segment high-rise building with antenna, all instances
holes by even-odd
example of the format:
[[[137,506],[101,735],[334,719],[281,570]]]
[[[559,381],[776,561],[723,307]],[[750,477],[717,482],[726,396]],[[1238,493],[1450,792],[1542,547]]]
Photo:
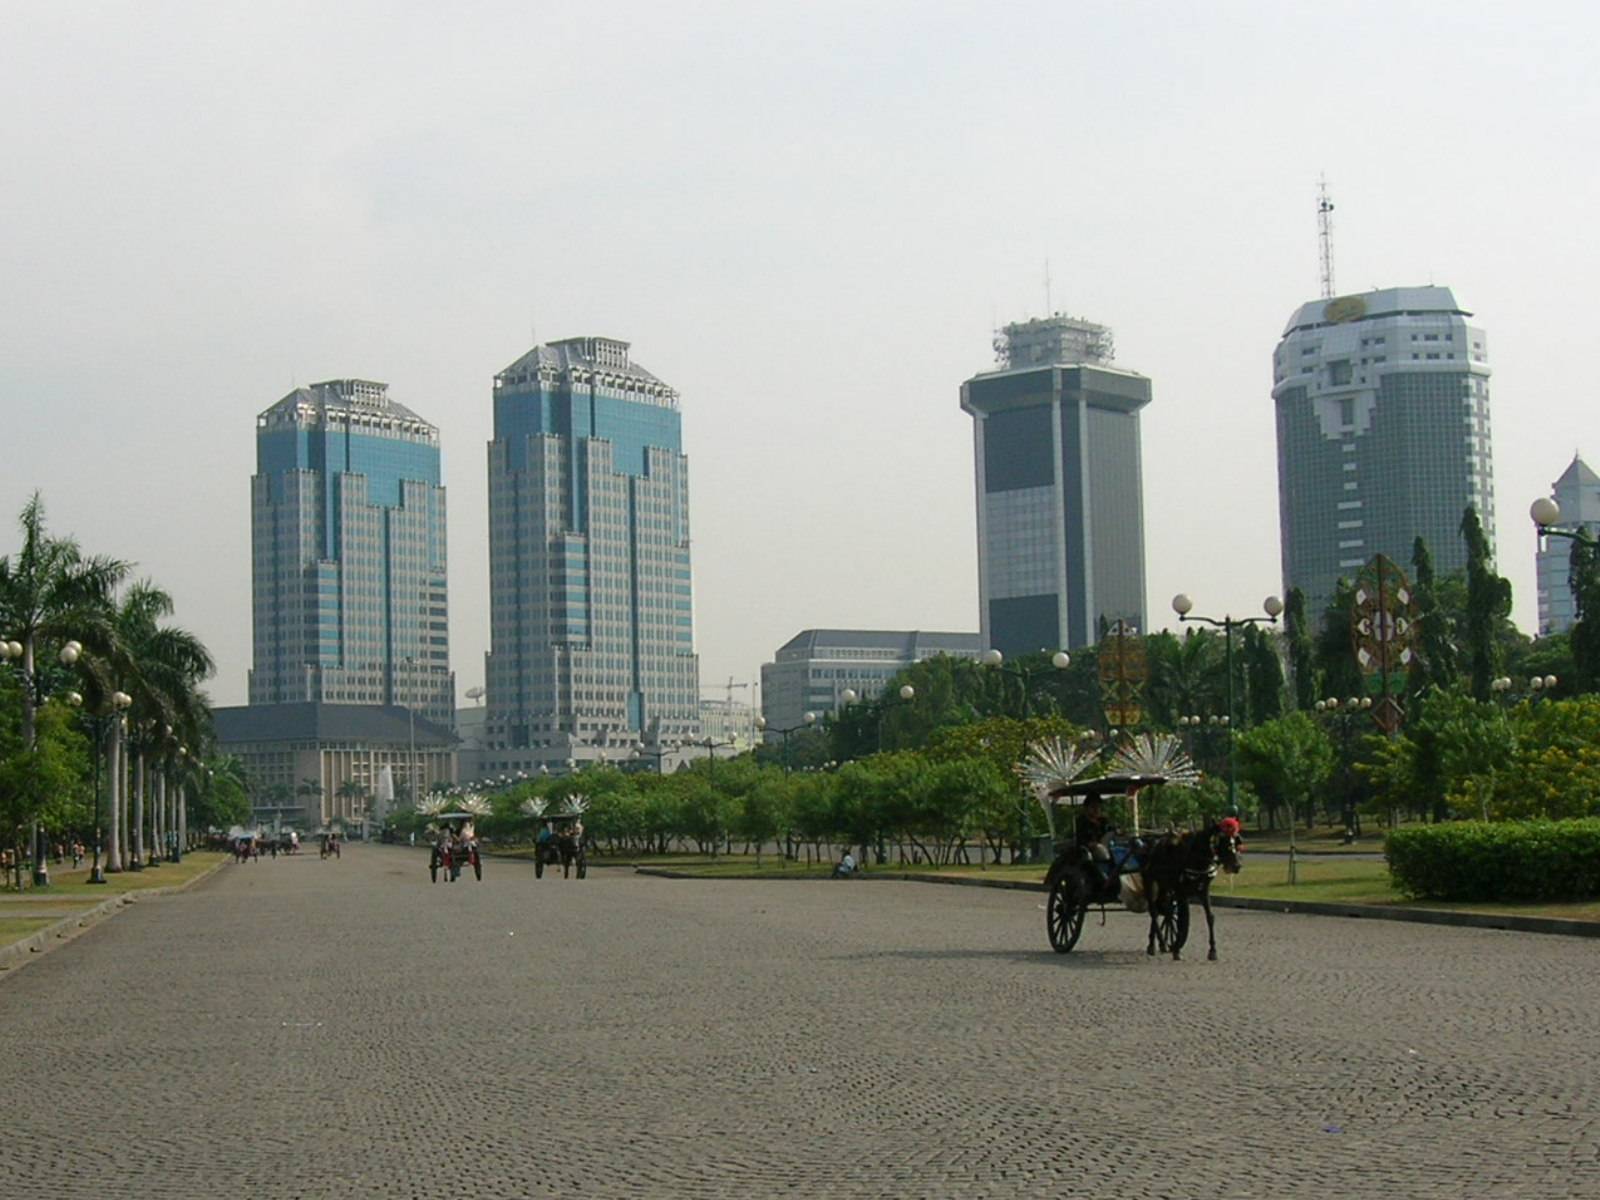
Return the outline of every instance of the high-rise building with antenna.
[[[1467,505],[1475,506],[1488,537],[1494,538],[1495,518],[1486,337],[1446,287],[1390,288],[1312,301],[1297,308],[1283,331],[1272,360],[1277,439],[1282,566],[1285,588],[1301,587],[1314,622],[1332,598],[1339,578],[1351,578],[1376,554],[1404,565],[1410,561],[1415,538],[1425,538],[1439,574],[1465,566],[1465,547],[1458,528]]]
[[[977,375],[961,385],[961,405],[974,419],[981,635],[985,646],[1013,655],[1093,644],[1105,626],[1119,619],[1142,631],[1145,624],[1145,576],[1139,412],[1151,399],[1150,379],[1112,365],[1113,339],[1108,327],[1057,314],[1005,326],[995,338],[997,369]]]

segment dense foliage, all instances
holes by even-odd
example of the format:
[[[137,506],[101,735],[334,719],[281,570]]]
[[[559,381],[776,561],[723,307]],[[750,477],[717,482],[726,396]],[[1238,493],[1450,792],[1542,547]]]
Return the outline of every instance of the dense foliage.
[[[1567,900],[1600,895],[1600,818],[1562,821],[1489,822],[1467,821],[1394,830],[1386,838],[1386,856],[1396,885],[1408,896],[1441,900],[1486,902]]]

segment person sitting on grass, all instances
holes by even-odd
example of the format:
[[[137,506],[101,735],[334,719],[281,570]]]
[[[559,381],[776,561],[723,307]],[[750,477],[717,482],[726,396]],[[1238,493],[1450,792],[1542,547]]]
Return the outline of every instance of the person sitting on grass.
[[[839,862],[835,865],[830,878],[848,878],[854,875],[857,869],[856,861],[847,846]]]

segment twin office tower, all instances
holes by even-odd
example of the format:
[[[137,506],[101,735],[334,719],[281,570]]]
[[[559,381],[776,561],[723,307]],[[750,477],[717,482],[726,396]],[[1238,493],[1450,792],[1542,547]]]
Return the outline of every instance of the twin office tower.
[[[1492,540],[1495,517],[1486,337],[1446,287],[1386,289],[1305,303],[1293,314],[1272,356],[1283,586],[1304,591],[1308,616],[1316,622],[1338,586],[1377,554],[1408,564],[1416,538],[1425,538],[1440,574],[1465,567],[1466,550],[1458,529],[1465,507],[1474,506]],[[1152,393],[1148,378],[1112,366],[1111,334],[1101,326],[1059,315],[1004,327],[996,344],[999,367],[962,385],[962,408],[974,417],[982,639],[1008,655],[1093,644],[1116,621],[1145,630],[1145,564],[1139,418]],[[1228,531],[1196,519],[1185,538],[1196,554],[1232,553]]]
[[[599,757],[635,741],[691,736],[698,731],[698,663],[693,651],[687,472],[677,392],[629,359],[627,342],[590,337],[539,345],[494,378],[494,438],[489,447],[490,651],[487,657],[487,741],[502,768],[528,768]],[[252,482],[254,652],[249,691],[251,705],[303,702],[401,706],[449,727],[453,722],[454,684],[449,661],[445,517],[438,428],[389,397],[386,384],[337,380],[294,390],[257,420],[257,472]]]

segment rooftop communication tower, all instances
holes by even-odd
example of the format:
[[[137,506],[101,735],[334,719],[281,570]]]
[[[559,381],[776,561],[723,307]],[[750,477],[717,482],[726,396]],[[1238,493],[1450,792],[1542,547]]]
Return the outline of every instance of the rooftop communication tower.
[[[1332,237],[1332,213],[1335,208],[1329,196],[1326,178],[1322,176],[1319,180],[1318,212],[1321,276],[1321,297],[1330,300],[1334,295],[1334,279]]]

